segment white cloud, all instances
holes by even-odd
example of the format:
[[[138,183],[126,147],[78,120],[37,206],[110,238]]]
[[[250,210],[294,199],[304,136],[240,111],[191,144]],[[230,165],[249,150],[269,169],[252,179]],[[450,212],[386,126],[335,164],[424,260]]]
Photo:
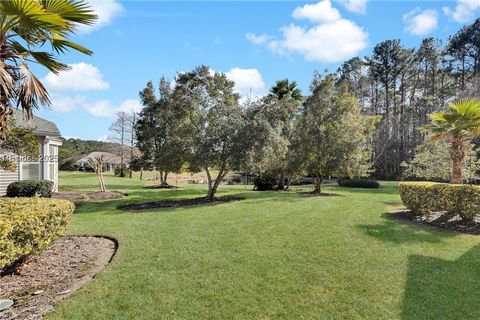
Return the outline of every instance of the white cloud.
[[[339,3],[344,6],[347,10],[358,14],[365,14],[366,12],[366,8],[368,0],[339,0]]]
[[[69,65],[71,69],[65,71],[61,71],[58,75],[56,75],[50,71],[43,80],[48,89],[54,91],[74,91],[78,92],[80,91],[103,90],[110,89],[110,84],[103,79],[103,76],[98,68],[92,65],[81,62],[82,63],[73,64]]]
[[[303,55],[307,61],[315,61],[336,62],[345,60],[355,55],[366,47],[368,42],[368,34],[353,22],[345,19],[341,19],[332,23],[321,24],[308,29],[298,26],[292,24],[281,29],[283,34],[283,39],[279,40],[271,41],[269,45],[273,51],[281,54],[290,53],[298,53]]]
[[[233,68],[230,71],[226,72],[226,76],[231,80],[235,82],[235,90],[243,97],[256,97],[264,94],[265,90],[265,84],[261,74],[257,69],[253,68],[249,69]]]
[[[460,23],[466,23],[471,21],[477,16],[480,9],[480,0],[456,0],[456,6],[453,10],[449,7],[444,7],[443,10],[444,14],[450,17],[454,20]]]
[[[342,18],[338,10],[333,8],[330,0],[323,0],[315,4],[308,4],[301,7],[297,7],[293,12],[292,16],[297,19],[304,18],[315,23],[313,27],[309,27],[292,24],[281,28],[282,35],[281,39],[269,40],[262,39],[259,43],[265,43],[273,52],[281,54],[302,54],[307,61],[339,62],[355,56],[368,45],[368,33],[352,21]],[[251,41],[256,38],[250,37]]]
[[[438,14],[436,10],[431,9],[427,9],[423,11],[419,8],[417,8],[403,15],[403,20],[405,24],[405,30],[409,33],[416,36],[422,36],[428,34],[436,28],[438,24]]]
[[[127,112],[128,113],[133,112],[137,113],[141,111],[142,107],[142,104],[137,100],[132,99],[128,99],[124,101],[123,101],[119,107],[118,110],[119,111]]]
[[[309,20],[313,22],[331,22],[339,20],[341,16],[338,10],[332,7],[330,0],[324,0],[314,4],[307,4],[302,7],[298,7],[294,10],[292,14],[293,18],[298,19],[305,19]]]
[[[99,17],[95,24],[91,26],[79,25],[77,28],[78,31],[82,33],[88,33],[107,25],[111,24],[113,18],[119,14],[123,9],[122,5],[118,1],[114,0],[89,0],[87,1],[95,13]]]
[[[108,136],[109,135],[103,134],[105,135],[100,136],[95,140],[105,142],[110,142],[110,140]]]
[[[67,96],[53,93],[51,96],[52,105],[52,109],[58,112],[70,112],[81,106],[82,104],[86,103],[87,99],[86,97],[81,95]]]
[[[259,45],[259,44],[263,44],[270,40],[271,38],[271,37],[265,34],[257,35],[253,33],[247,33],[245,36],[247,40],[248,40],[254,44]]]
[[[111,101],[106,99],[98,100],[91,102],[85,103],[84,106],[85,110],[95,117],[103,117],[110,118],[114,117],[116,113],[121,111],[126,112],[138,112],[141,110],[142,106],[138,100],[128,99],[124,101],[118,106],[113,105]]]

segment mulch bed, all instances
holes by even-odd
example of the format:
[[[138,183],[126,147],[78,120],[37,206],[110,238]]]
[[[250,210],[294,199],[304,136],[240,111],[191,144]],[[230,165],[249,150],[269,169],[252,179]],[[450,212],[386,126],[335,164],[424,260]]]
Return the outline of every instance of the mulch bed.
[[[47,250],[40,254],[30,256],[22,263],[7,271],[4,270],[0,278],[0,298],[13,300],[15,305],[0,313],[0,319],[41,319],[44,314],[53,310],[53,304],[65,298],[95,276],[106,265],[110,262],[116,250],[117,244],[112,240],[100,237],[64,237],[59,239]]]
[[[163,185],[159,184],[161,185],[157,185],[145,186],[142,188],[146,189],[174,189],[179,187],[172,185]]]
[[[323,196],[327,197],[334,196],[341,196],[341,194],[335,193],[330,193],[326,192],[316,193],[312,191],[308,191],[310,192],[298,192],[300,195],[305,196],[319,196],[319,197]]]
[[[215,200],[209,201],[204,197],[193,198],[187,199],[169,199],[158,201],[142,203],[124,205],[117,207],[123,210],[134,211],[150,209],[161,208],[174,208],[178,207],[199,205],[212,204],[217,204],[235,201],[245,200],[243,197],[235,196],[224,196],[213,199]]]
[[[52,198],[65,199],[74,202],[86,201],[91,200],[95,201],[96,200],[111,200],[123,198],[127,195],[119,191],[115,191],[99,192],[101,191],[93,192],[82,192],[70,191],[68,192],[59,192],[52,194]]]
[[[388,213],[393,218],[398,219],[406,222],[424,225],[451,231],[468,234],[479,235],[480,233],[480,217],[476,217],[471,221],[463,221],[459,215],[451,214],[443,212],[438,212],[427,215],[415,215],[413,212],[406,210]]]

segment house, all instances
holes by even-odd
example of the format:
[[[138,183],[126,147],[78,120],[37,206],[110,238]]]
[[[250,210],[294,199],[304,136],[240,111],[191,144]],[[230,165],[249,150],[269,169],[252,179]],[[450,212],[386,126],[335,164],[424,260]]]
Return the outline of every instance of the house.
[[[112,171],[116,168],[120,167],[122,162],[120,157],[107,152],[101,152],[95,151],[83,156],[75,162],[75,166],[79,168],[79,170],[87,170],[91,167],[90,163],[95,162],[96,157],[103,156],[104,166],[104,171]],[[124,160],[125,163],[128,160]]]
[[[30,179],[39,179],[50,180],[54,182],[54,191],[58,191],[58,147],[62,145],[60,138],[61,134],[57,126],[52,122],[46,120],[39,117],[35,116],[30,120],[26,120],[22,111],[14,109],[13,116],[17,126],[30,127],[34,129],[33,134],[38,137],[39,153],[38,159],[26,158],[19,157],[16,167],[16,171],[13,172],[0,169],[0,196],[5,194],[7,186],[14,181]]]

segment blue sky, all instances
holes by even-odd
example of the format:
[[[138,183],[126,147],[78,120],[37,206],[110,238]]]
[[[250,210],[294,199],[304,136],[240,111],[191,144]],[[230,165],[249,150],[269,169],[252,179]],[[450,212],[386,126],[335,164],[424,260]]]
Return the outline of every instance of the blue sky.
[[[69,54],[62,59],[72,66],[71,70],[56,76],[40,69],[38,71],[52,95],[53,109],[42,109],[37,114],[57,123],[63,136],[87,139],[106,139],[115,112],[119,110],[139,110],[138,93],[150,79],[157,83],[162,74],[172,80],[177,71],[187,71],[200,64],[208,64],[213,70],[224,72],[237,83],[239,94],[262,95],[277,79],[288,78],[296,81],[306,93],[314,71],[335,70],[341,62],[351,57],[369,55],[374,45],[386,39],[400,38],[405,46],[416,47],[426,36],[434,36],[443,40],[480,15],[480,0],[428,1],[324,0],[318,2],[284,1],[278,2],[234,1],[191,2],[90,0],[100,18],[97,26],[80,29],[74,40],[94,51],[93,56]]]

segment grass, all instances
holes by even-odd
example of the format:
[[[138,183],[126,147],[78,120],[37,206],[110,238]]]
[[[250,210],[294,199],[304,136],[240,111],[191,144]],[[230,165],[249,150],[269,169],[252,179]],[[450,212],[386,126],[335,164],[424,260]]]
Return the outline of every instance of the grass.
[[[112,236],[119,240],[119,250],[111,264],[92,281],[57,306],[48,319],[353,319],[480,319],[480,238],[420,228],[390,220],[386,215],[387,207],[400,204],[395,182],[383,182],[380,189],[345,189],[334,186],[325,186],[325,191],[339,194],[331,197],[316,197],[290,192],[253,192],[237,186],[220,186],[220,193],[246,196],[246,200],[218,205],[135,212],[124,212],[115,208],[121,204],[180,197],[196,197],[206,193],[204,186],[190,186],[180,189],[154,190],[142,189],[139,180],[108,177],[106,182],[108,188],[127,192],[129,196],[121,200],[84,203],[78,206],[69,230],[69,234],[91,234]],[[71,189],[94,190],[97,184],[93,174],[61,173],[60,183]]]

